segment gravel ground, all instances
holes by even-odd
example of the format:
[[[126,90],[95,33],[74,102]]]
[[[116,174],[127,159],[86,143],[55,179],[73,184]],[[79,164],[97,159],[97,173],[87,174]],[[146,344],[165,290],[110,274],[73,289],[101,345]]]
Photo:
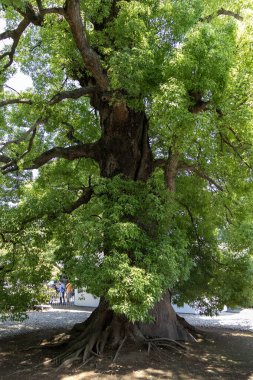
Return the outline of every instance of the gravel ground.
[[[0,322],[0,337],[12,336],[18,334],[22,334],[37,330],[41,330],[47,328],[53,329],[54,328],[70,328],[76,323],[83,322],[87,318],[88,318],[92,311],[82,309],[78,310],[64,309],[56,309],[52,308],[45,311],[37,311],[29,312],[28,315],[29,318],[22,322],[10,321]]]
[[[91,313],[91,310],[83,309],[74,310],[66,309],[53,309],[53,308],[46,311],[35,311],[28,313],[29,318],[22,322],[12,322],[10,321],[0,322],[0,338],[3,337],[12,336],[18,334],[28,333],[32,331],[48,328],[71,328],[76,323],[84,321]],[[190,324],[200,327],[218,327],[236,330],[253,332],[253,309],[243,309],[240,313],[234,313],[222,312],[218,317],[210,317],[197,315],[181,314]]]
[[[223,312],[219,315],[215,317],[211,317],[205,316],[185,314],[185,315],[181,314],[189,323],[195,326],[202,327],[217,327],[236,330],[243,331],[248,331],[253,332],[253,309],[243,309],[239,312],[233,313],[227,312]]]

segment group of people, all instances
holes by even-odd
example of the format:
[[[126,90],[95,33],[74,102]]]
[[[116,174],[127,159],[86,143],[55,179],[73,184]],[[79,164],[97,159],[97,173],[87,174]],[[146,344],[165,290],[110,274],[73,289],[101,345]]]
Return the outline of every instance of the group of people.
[[[70,282],[67,282],[62,281],[58,282],[54,282],[52,285],[52,288],[55,289],[56,293],[56,296],[59,297],[60,304],[64,304],[69,303],[71,298],[74,294],[73,288]],[[66,295],[66,300],[65,298]]]

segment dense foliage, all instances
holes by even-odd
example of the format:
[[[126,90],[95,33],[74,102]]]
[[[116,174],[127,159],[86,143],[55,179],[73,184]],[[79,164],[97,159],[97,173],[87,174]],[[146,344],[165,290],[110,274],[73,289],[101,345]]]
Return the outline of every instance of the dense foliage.
[[[253,306],[253,217],[252,213],[253,191],[252,185],[253,145],[253,20],[252,1],[154,0],[131,1],[103,0],[80,0],[80,17],[73,13],[79,4],[77,0],[36,1],[4,0],[0,6],[0,21],[3,25],[0,35],[1,46],[0,65],[0,162],[1,166],[0,237],[0,261],[1,315],[21,313],[43,298],[43,284],[51,278],[54,265],[60,264],[73,284],[107,300],[114,311],[133,321],[147,319],[149,310],[169,288],[177,302],[193,302],[210,314],[226,305]],[[101,156],[110,158],[110,152],[102,143],[99,155],[94,150],[103,137],[104,103],[113,110],[124,109],[145,114],[148,121],[148,143],[152,151],[152,169],[143,181],[119,171],[103,175]],[[17,93],[7,82],[19,70],[31,78],[33,85]],[[120,152],[121,147],[115,137],[114,147]]]

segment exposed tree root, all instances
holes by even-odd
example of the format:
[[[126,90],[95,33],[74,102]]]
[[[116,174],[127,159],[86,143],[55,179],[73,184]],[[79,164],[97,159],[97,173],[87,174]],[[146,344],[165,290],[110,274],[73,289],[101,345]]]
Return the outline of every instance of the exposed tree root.
[[[127,340],[133,342],[139,346],[146,347],[149,355],[152,350],[158,350],[161,348],[171,349],[181,354],[187,348],[177,341],[185,338],[192,341],[191,336],[188,332],[184,332],[184,329],[177,320],[175,313],[167,308],[169,317],[165,320],[165,312],[160,319],[157,311],[155,321],[151,325],[151,329],[147,329],[146,325],[134,323],[131,323],[123,316],[116,315],[108,306],[105,302],[101,302],[99,306],[85,322],[75,325],[70,334],[70,338],[68,342],[64,342],[67,348],[50,362],[58,366],[58,370],[70,366],[74,363],[79,363],[79,369],[92,360],[102,355],[105,350],[113,350],[115,353],[112,359],[112,363],[117,360],[124,345]]]
[[[125,336],[122,341],[113,359],[113,362],[115,362],[123,345],[127,338],[127,336]]]
[[[176,345],[185,350],[186,350],[186,347],[180,343],[174,340],[166,338],[154,338],[150,339],[145,340],[149,343],[155,343],[157,345],[161,344],[159,343],[168,344],[168,342],[171,346],[171,342],[172,343]]]
[[[185,319],[185,318],[182,317],[177,314],[176,314],[178,322],[187,330],[192,333],[198,333],[199,331],[196,327],[188,323]]]

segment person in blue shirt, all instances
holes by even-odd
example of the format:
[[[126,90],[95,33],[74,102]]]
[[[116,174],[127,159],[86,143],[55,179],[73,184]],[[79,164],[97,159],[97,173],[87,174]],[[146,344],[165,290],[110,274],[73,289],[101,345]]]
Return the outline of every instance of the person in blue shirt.
[[[64,283],[60,282],[58,290],[59,290],[60,305],[61,304],[65,304],[65,287]]]

